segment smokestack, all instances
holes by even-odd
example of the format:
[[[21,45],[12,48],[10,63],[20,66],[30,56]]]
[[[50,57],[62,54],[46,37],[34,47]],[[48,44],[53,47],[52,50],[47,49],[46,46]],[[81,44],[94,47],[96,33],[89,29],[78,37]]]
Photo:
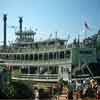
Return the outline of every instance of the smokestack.
[[[19,17],[19,29],[21,33],[22,31],[22,24],[23,20],[22,17]]]
[[[5,13],[3,17],[4,23],[4,48],[6,48],[6,30],[7,22],[6,24],[7,19],[7,15]]]

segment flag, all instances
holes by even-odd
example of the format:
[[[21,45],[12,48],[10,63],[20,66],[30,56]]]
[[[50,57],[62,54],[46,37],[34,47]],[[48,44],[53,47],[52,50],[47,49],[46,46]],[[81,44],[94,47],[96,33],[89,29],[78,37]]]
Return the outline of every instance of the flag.
[[[85,20],[84,25],[87,30],[91,29],[90,28]]]

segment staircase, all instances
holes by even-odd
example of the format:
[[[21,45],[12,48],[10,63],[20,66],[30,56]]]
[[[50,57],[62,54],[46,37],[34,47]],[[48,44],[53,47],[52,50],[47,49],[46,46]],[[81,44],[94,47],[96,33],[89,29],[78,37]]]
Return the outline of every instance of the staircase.
[[[92,72],[88,66],[87,64],[82,64],[84,65],[76,66],[73,70],[72,75],[75,76],[77,71],[82,71],[85,75],[84,71],[84,68],[87,68],[88,71],[91,76],[93,77],[93,73]]]

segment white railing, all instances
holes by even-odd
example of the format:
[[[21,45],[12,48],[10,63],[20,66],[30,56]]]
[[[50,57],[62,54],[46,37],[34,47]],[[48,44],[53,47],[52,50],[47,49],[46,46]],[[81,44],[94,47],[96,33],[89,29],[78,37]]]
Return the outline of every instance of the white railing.
[[[36,79],[40,80],[44,80],[46,81],[53,80],[51,81],[59,80],[59,74],[45,74],[47,75],[41,74],[23,74],[15,75],[17,74],[12,74],[12,79],[19,79],[22,80],[20,79],[24,80],[23,79],[27,80],[25,79],[30,80],[38,80]]]
[[[9,53],[13,54],[11,53],[25,53],[29,52],[28,53],[35,52],[39,52],[43,51],[41,52],[45,51],[43,52],[50,50],[51,51],[55,51],[59,49],[59,50],[66,49],[63,45],[62,47],[58,48],[59,47],[55,47],[47,48],[49,47],[37,48],[39,49],[35,48],[29,48],[25,49],[27,48],[23,48],[19,49],[21,48],[17,49],[13,48],[13,47],[9,49],[6,50],[6,53],[5,51],[1,49],[0,52],[4,53],[4,54]]]
[[[57,65],[62,64],[64,64],[71,63],[71,62],[70,58],[69,60],[63,59],[59,60],[55,60],[41,61],[32,61],[28,60],[30,61],[26,61],[22,60],[24,61],[18,60],[1,60],[5,63],[0,62],[0,65],[4,65],[2,64],[7,65],[8,64],[13,66],[14,65],[27,65],[25,66],[30,65],[37,65],[35,66],[42,65],[52,65],[59,64]]]

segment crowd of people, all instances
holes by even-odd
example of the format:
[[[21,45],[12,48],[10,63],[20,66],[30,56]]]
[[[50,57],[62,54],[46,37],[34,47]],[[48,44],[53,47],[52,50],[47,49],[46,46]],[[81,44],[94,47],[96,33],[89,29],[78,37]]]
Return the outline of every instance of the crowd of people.
[[[70,90],[68,92],[68,98],[72,100],[73,99],[74,100],[78,100],[80,98],[93,98],[99,100],[100,100],[100,86],[99,82],[96,81],[98,80],[93,79],[90,79],[86,80],[73,80],[70,82],[69,83]],[[45,93],[42,89],[41,91],[36,88],[34,88],[34,99],[36,100],[40,100],[41,98],[45,98],[45,97],[47,94],[45,94]],[[53,89],[49,89],[53,91],[51,91],[52,92],[55,94],[56,91],[56,94],[60,94],[59,95],[63,94],[64,86],[61,85],[61,87],[60,84],[53,85],[56,86],[51,88]],[[49,90],[48,92],[49,95],[48,96],[49,98],[52,97],[52,93],[49,93],[51,92]],[[59,85],[60,87],[58,87]],[[55,90],[56,89],[58,90]],[[64,92],[65,94],[65,91]],[[66,94],[67,96],[67,93]]]
[[[100,86],[99,82],[95,81],[97,80],[92,79],[90,80],[72,80],[70,83],[70,87],[71,85],[73,97],[77,99],[80,98],[84,98],[88,97],[89,98],[93,98],[100,99]]]

